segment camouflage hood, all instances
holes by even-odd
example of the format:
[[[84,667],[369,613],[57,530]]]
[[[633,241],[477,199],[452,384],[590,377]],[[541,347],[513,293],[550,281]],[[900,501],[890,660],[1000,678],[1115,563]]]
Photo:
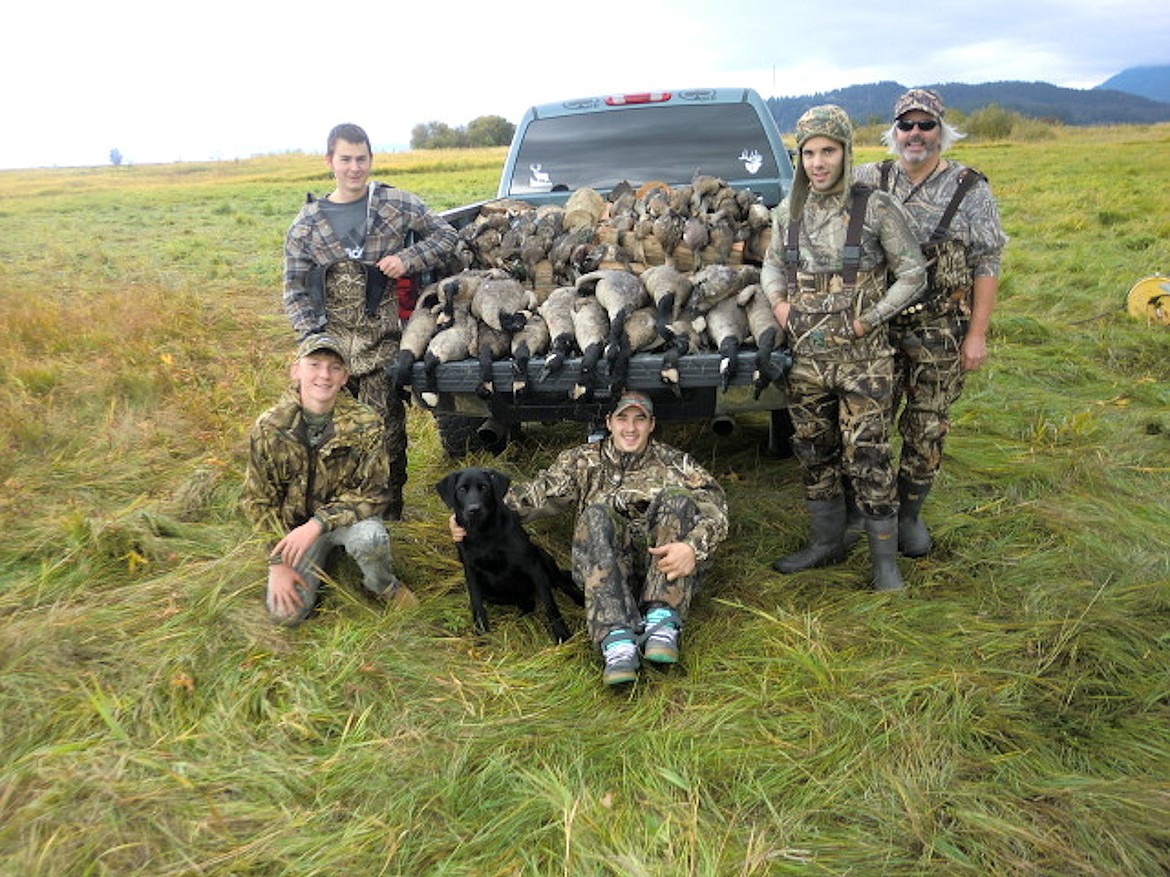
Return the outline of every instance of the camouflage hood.
[[[793,219],[801,215],[810,188],[808,178],[804,170],[800,152],[804,144],[810,139],[817,136],[825,136],[841,143],[845,153],[840,186],[843,191],[851,176],[852,154],[852,127],[846,112],[838,106],[827,104],[810,108],[797,120],[795,132],[797,151],[794,183],[790,200],[789,218]]]

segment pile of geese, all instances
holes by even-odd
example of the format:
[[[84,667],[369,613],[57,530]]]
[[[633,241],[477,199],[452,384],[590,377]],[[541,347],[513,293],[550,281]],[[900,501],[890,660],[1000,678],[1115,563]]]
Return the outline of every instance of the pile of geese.
[[[535,379],[537,384],[560,372],[569,358],[580,357],[580,374],[568,395],[573,399],[590,400],[597,388],[604,360],[611,396],[624,387],[631,357],[638,353],[661,352],[661,382],[679,394],[679,358],[695,351],[720,353],[720,383],[724,392],[735,378],[740,348],[755,347],[752,381],[756,397],[783,374],[771,355],[783,338],[758,278],[770,236],[770,211],[748,190],[735,190],[717,178],[697,175],[690,185],[675,187],[653,182],[637,189],[621,183],[605,199],[592,189],[577,189],[564,205],[533,205],[504,198],[484,205],[475,221],[460,230],[460,242],[448,276],[424,288],[402,334],[398,359],[389,368],[392,381],[399,389],[412,385],[414,366],[420,361],[431,387],[439,364],[470,359],[479,361],[479,396],[489,399],[495,392],[492,363],[511,359],[512,394],[529,392],[529,360],[544,357]],[[434,406],[438,396],[428,391],[418,393],[424,405]]]

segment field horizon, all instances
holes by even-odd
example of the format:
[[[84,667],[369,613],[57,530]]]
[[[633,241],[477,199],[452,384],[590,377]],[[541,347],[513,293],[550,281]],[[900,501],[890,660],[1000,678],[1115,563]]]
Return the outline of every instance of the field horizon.
[[[691,451],[728,489],[733,527],[683,634],[683,664],[616,693],[605,689],[578,610],[562,604],[574,638],[554,646],[540,618],[495,609],[491,634],[475,637],[436,482],[458,464],[444,455],[429,413],[412,406],[406,519],[391,530],[396,570],[420,598],[417,607],[386,612],[357,593],[353,566],[342,563],[311,620],[292,631],[270,625],[262,607],[264,552],[237,510],[249,425],[283,389],[293,340],[279,298],[282,235],[308,192],[330,189],[322,157],[294,154],[178,165],[0,171],[0,443],[0,526],[0,833],[0,877],[260,875],[656,875],[1162,875],[1170,868],[1170,328],[1130,318],[1124,296],[1137,280],[1170,271],[1170,125],[1058,130],[1044,140],[961,143],[947,154],[989,175],[1009,236],[987,367],[971,376],[954,413],[943,472],[924,512],[939,546],[928,559],[899,561],[908,589],[895,597],[870,592],[864,547],[838,567],[781,577],[769,563],[803,542],[807,526],[795,461],[766,455],[766,419],[746,415],[727,438],[698,423],[659,426],[662,437]],[[374,175],[413,191],[438,210],[493,196],[504,149],[377,154]],[[531,427],[501,454],[470,457],[523,479],[583,434],[577,424]],[[568,520],[533,527],[540,542],[567,561]],[[882,158],[880,146],[860,145],[855,161]]]

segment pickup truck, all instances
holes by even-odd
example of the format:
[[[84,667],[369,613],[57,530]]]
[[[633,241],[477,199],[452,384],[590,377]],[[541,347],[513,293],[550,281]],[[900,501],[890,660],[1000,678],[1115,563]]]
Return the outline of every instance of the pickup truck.
[[[512,201],[530,205],[566,204],[577,190],[590,189],[604,197],[622,186],[639,187],[649,183],[683,187],[702,175],[715,178],[771,209],[789,190],[793,176],[792,160],[766,103],[751,89],[715,88],[592,97],[530,107],[517,127],[503,167],[496,199],[450,209],[441,215],[457,229],[464,229],[495,203]],[[496,392],[483,399],[475,390],[482,385],[479,363],[473,359],[441,363],[429,376],[419,361],[410,375],[414,399],[429,398],[445,452],[456,458],[478,447],[500,452],[525,422],[579,421],[598,427],[610,403],[604,362],[600,364],[600,389],[586,401],[569,394],[582,371],[579,354],[552,377],[539,381],[543,358],[529,360],[525,393]],[[708,420],[719,435],[731,431],[737,412],[770,411],[768,451],[784,456],[791,430],[782,393],[774,383],[759,393],[750,385],[754,350],[739,351],[735,379],[722,387],[719,352],[694,352],[680,357],[677,384],[667,389],[660,375],[661,354],[637,353],[631,358],[625,384],[651,394],[659,421]],[[512,361],[497,361],[492,368],[494,387],[512,387]],[[782,369],[786,350],[771,354]]]

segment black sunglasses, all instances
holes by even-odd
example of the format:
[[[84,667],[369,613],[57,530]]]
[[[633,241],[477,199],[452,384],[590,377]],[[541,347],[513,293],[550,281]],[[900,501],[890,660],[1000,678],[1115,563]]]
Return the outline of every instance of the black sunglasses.
[[[913,130],[916,126],[923,131],[932,131],[939,123],[935,120],[900,120],[895,123],[897,127],[900,131],[907,132]]]

